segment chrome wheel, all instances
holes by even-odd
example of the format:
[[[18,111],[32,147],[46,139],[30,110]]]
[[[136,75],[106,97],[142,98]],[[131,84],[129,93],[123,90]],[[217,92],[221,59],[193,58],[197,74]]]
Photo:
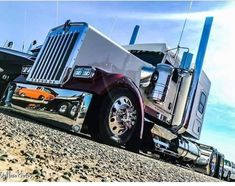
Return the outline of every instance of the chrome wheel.
[[[76,115],[78,107],[75,105],[73,106],[72,107],[70,112],[70,116],[73,117]]]
[[[59,107],[59,112],[62,113],[66,113],[67,111],[67,107],[68,109],[67,105],[61,105],[60,109]]]
[[[137,112],[131,101],[128,97],[123,96],[121,97],[120,97],[112,104],[109,115],[109,120],[108,125],[110,130],[113,134],[114,136],[118,137],[122,135],[132,128],[136,123],[137,121]]]
[[[25,94],[23,93],[20,94],[21,97],[25,97]]]
[[[39,100],[44,100],[46,98],[43,96],[39,96]]]
[[[210,165],[211,174],[214,175],[215,172],[217,159],[216,154],[213,154],[213,155]]]

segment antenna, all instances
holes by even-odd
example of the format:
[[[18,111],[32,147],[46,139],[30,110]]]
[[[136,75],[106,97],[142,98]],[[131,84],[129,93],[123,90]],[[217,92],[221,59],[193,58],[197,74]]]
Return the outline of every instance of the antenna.
[[[59,13],[59,1],[57,0],[56,3],[56,25],[58,25],[58,21]]]
[[[187,15],[186,13],[186,18],[185,18],[181,33],[180,34],[179,40],[177,45],[177,49],[175,55],[175,57],[176,59],[179,53],[180,47],[181,49],[180,45],[184,32],[185,28],[188,18],[188,16],[191,10],[192,6],[193,0],[191,0],[189,5]]]
[[[27,10],[25,7],[24,13],[24,17],[23,30],[23,39],[22,52],[24,51],[25,45],[25,36],[26,28],[25,30],[27,19]]]
[[[117,21],[117,17],[114,17],[114,20],[110,30],[109,34],[110,38],[112,34],[115,27]]]
[[[185,28],[188,18],[188,16],[191,10],[193,1],[191,0],[189,6],[187,14],[185,19],[184,22],[182,30],[180,36],[178,43],[178,47],[179,47],[182,39]]]

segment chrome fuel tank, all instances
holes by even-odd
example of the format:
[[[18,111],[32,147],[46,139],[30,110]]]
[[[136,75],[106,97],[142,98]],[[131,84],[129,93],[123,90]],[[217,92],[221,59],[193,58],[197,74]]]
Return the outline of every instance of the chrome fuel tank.
[[[178,146],[177,151],[180,156],[181,158],[182,156],[185,160],[189,159],[187,160],[196,160],[200,157],[201,153],[199,147],[195,144],[190,141],[187,140],[183,138],[179,139],[177,139],[178,141]]]

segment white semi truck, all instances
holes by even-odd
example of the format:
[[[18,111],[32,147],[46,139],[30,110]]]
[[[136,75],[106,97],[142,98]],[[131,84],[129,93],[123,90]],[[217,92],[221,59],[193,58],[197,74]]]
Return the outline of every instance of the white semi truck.
[[[212,148],[208,148],[196,142],[200,137],[211,83],[202,68],[213,17],[206,17],[197,56],[194,65],[192,61],[193,54],[190,53],[188,48],[177,47],[176,50],[169,49],[165,43],[139,44],[134,43],[136,32],[134,32],[130,45],[123,46],[119,45],[91,26],[86,23],[68,21],[63,25],[50,30],[31,68],[23,68],[23,74],[13,81],[16,88],[14,92],[8,91],[12,101],[11,109],[34,118],[74,132],[82,132],[90,135],[92,139],[103,143],[120,146],[136,152],[141,151],[145,152],[150,151],[192,166],[205,174],[218,177],[219,156],[216,150]],[[31,96],[20,96],[19,91],[23,89],[37,92],[38,87],[52,90],[56,94],[49,100],[44,100]],[[62,97],[80,99],[73,106],[67,103],[53,105],[53,101]],[[179,49],[184,51],[181,59]]]
[[[227,181],[234,181],[235,179],[235,164],[232,162],[226,159],[224,161],[224,165],[223,178]]]

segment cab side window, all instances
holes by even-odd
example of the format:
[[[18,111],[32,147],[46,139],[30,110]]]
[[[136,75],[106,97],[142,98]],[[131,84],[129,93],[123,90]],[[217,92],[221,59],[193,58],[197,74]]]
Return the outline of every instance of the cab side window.
[[[202,91],[200,98],[199,104],[198,106],[198,110],[202,115],[205,109],[207,98],[206,94],[203,92]]]

